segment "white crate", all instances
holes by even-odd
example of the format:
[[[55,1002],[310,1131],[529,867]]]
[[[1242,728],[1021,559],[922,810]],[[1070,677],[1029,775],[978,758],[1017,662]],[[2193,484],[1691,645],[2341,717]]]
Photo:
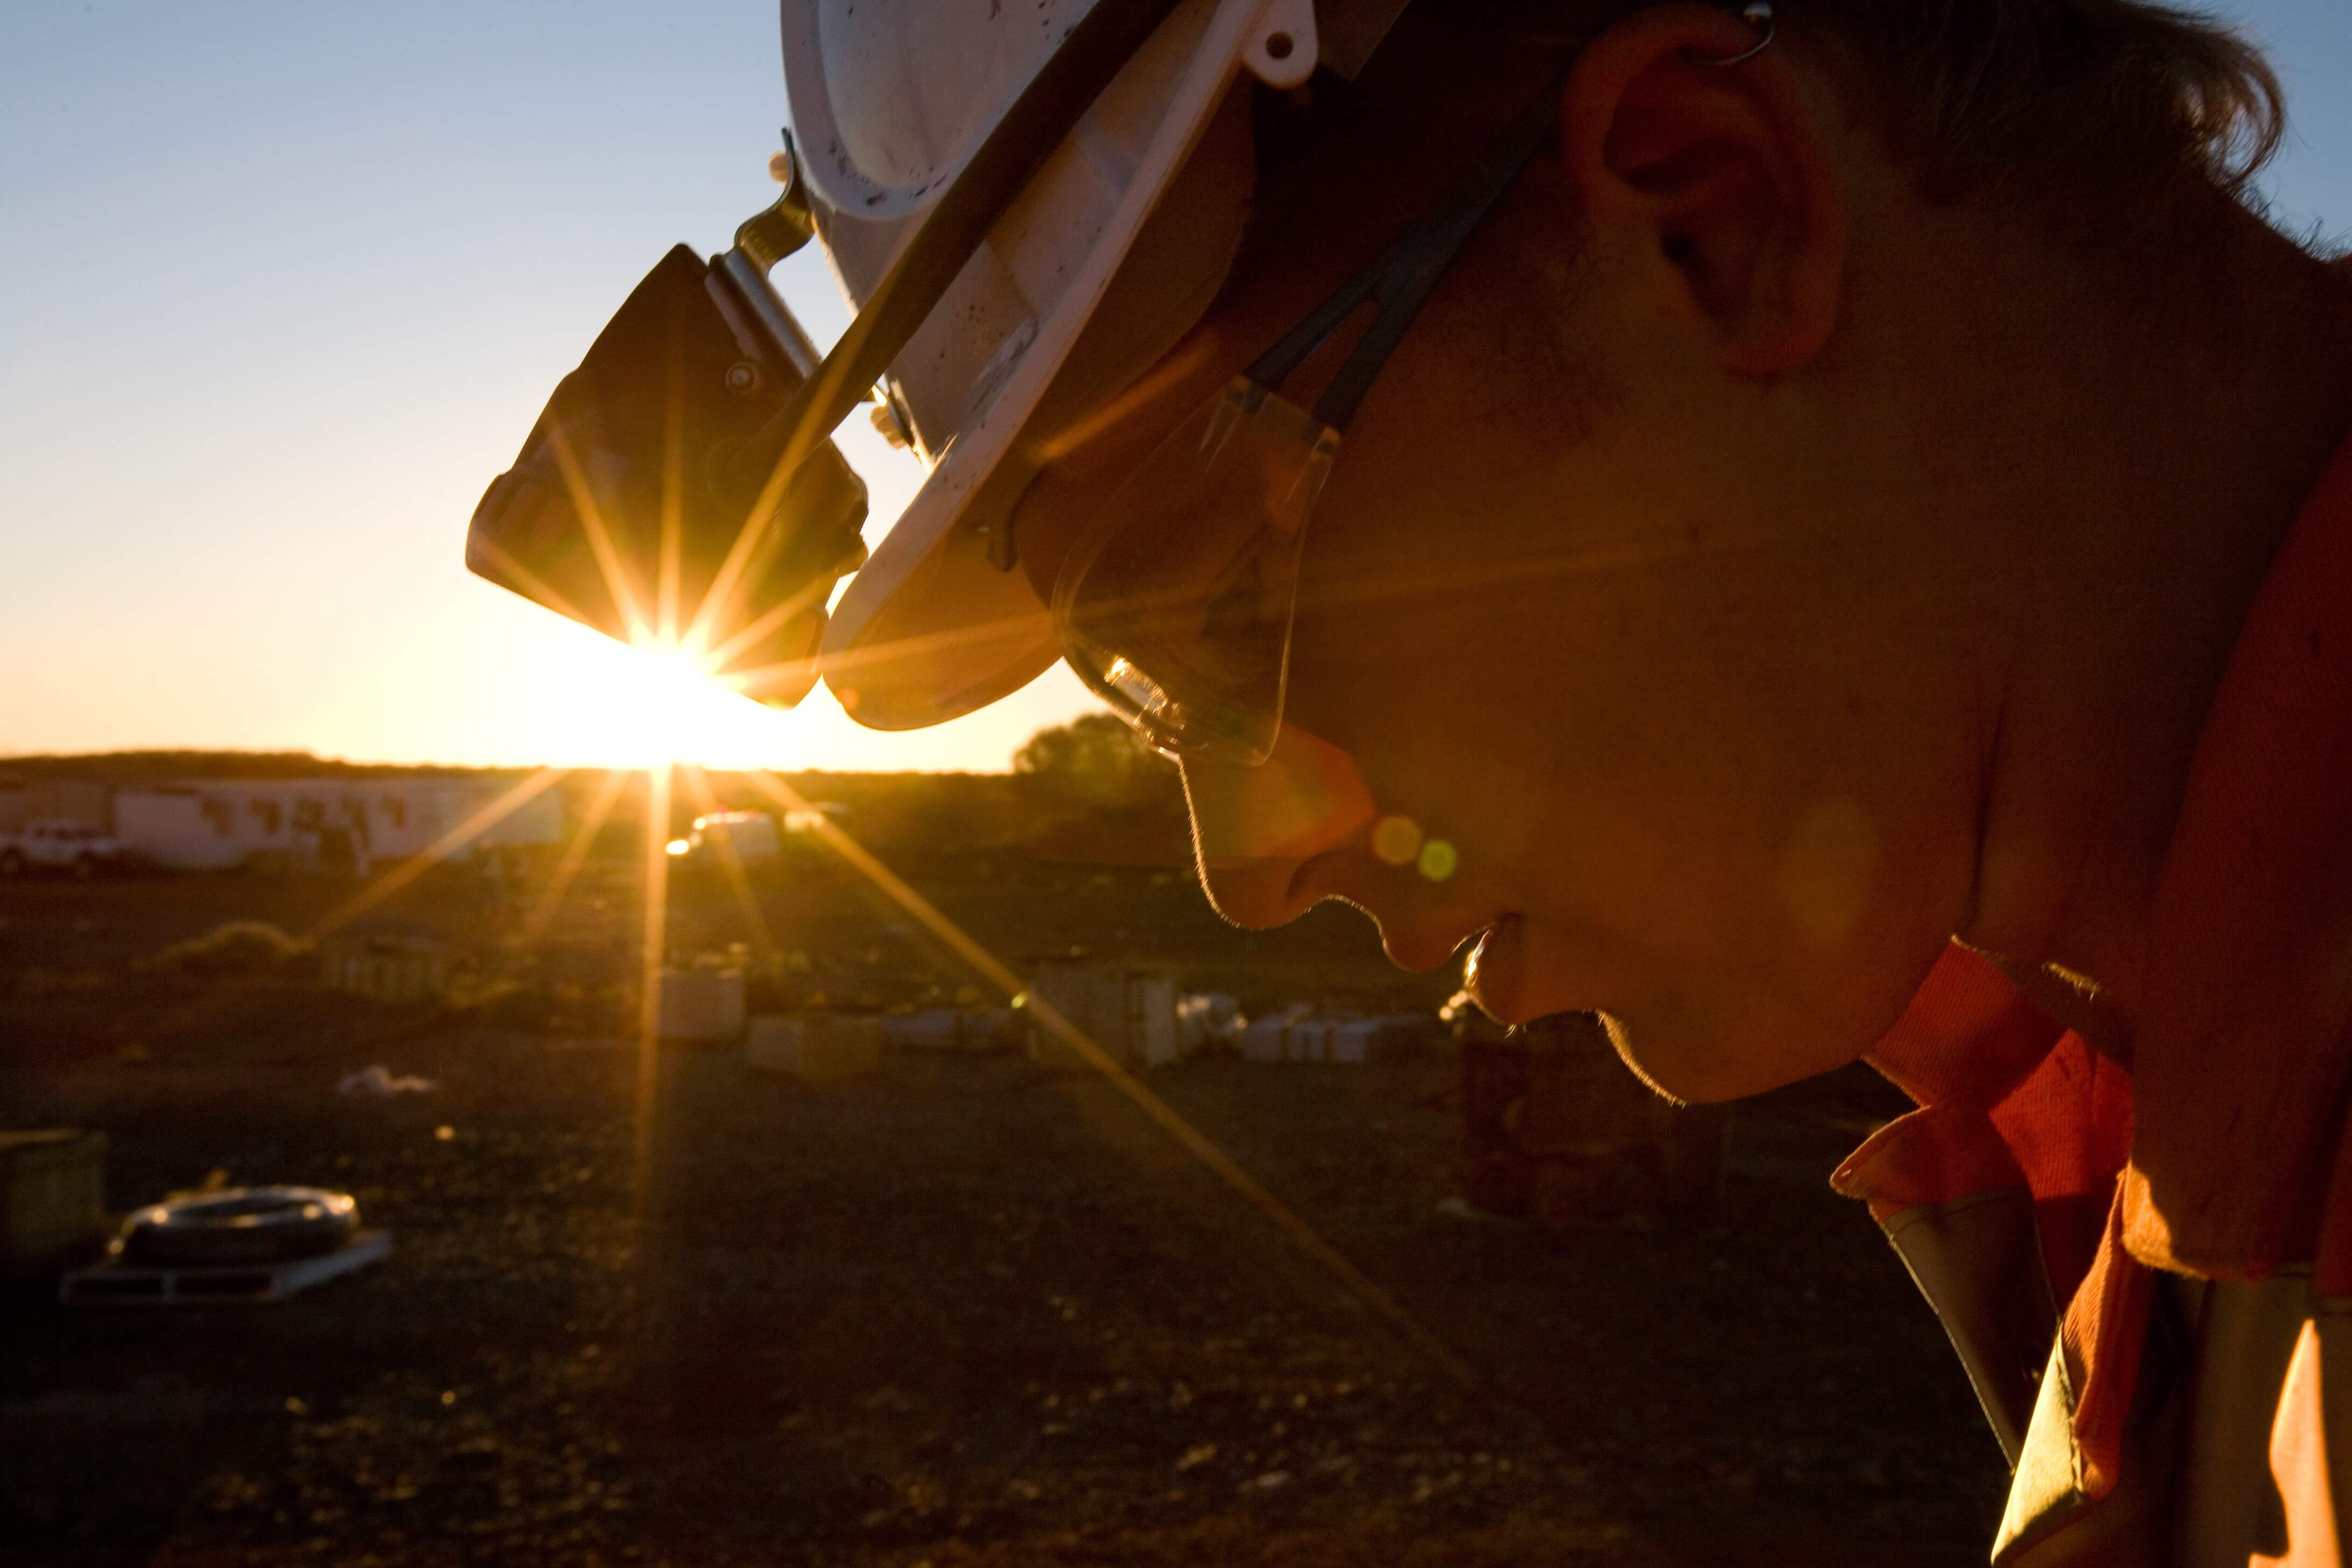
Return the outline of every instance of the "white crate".
[[[104,1132],[72,1130],[0,1131],[0,1274],[33,1271],[89,1255],[110,1226],[104,1209],[104,1177],[108,1142]]]
[[[708,1042],[732,1039],[742,1035],[745,1024],[745,981],[741,971],[700,967],[663,971],[660,980],[658,1031],[663,1039],[693,1042]]]
[[[1331,1034],[1328,1059],[1335,1065],[1366,1065],[1370,1058],[1373,1039],[1390,1026],[1385,1020],[1358,1019],[1345,1022],[1338,1026]]]
[[[1258,1063],[1277,1063],[1284,1059],[1285,1040],[1289,1026],[1288,1020],[1280,1015],[1251,1020],[1240,1032],[1239,1042],[1241,1053],[1244,1060]]]
[[[921,1051],[973,1054],[990,1052],[1002,1047],[1012,1016],[1010,1010],[974,1008],[929,1008],[904,1014],[884,1016],[881,1020],[882,1040],[887,1047]]]
[[[1293,1062],[1321,1064],[1329,1060],[1329,1047],[1335,1026],[1332,1020],[1321,1018],[1307,1018],[1292,1023],[1286,1042],[1285,1059]]]
[[[871,1076],[880,1068],[883,1046],[882,1020],[875,1016],[815,1014],[796,1016],[771,1016],[751,1019],[745,1048],[745,1064],[751,1069],[795,1077],[810,1082],[843,1082]]]
[[[451,959],[446,945],[427,941],[378,938],[332,942],[320,950],[320,980],[325,988],[391,1005],[439,1001],[447,987]]]

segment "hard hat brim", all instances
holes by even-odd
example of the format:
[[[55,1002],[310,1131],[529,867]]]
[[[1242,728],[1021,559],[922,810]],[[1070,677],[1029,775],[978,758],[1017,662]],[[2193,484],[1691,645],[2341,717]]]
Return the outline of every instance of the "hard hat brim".
[[[835,605],[818,658],[823,677],[852,717],[866,726],[891,731],[926,727],[978,709],[1024,686],[1057,658],[1047,614],[1021,571],[998,568],[984,529],[1003,526],[1034,470],[1023,451],[1036,443],[1039,410],[1069,401],[1066,371],[1096,380],[1103,367],[1073,365],[1074,353],[1131,258],[1160,205],[1202,141],[1242,70],[1266,79],[1265,39],[1273,26],[1305,26],[1303,59],[1279,68],[1302,80],[1313,66],[1312,10],[1296,0],[1200,0],[1181,6],[1166,28],[1186,28],[1191,41],[1170,68],[1167,39],[1156,38],[1161,80],[1136,87],[1121,79],[1128,101],[1105,107],[1132,114],[1138,100],[1159,101],[1156,118],[1107,214],[1057,269],[1067,279],[1034,320],[1034,336],[949,437],[926,480]],[[1147,332],[1146,363],[1199,320],[1223,275],[1223,264],[1177,291],[1192,305],[1189,317],[1164,312]],[[1104,172],[1074,137],[1061,178],[1104,184]],[[1050,165],[1035,183],[1045,197],[1056,171]],[[859,215],[837,214],[845,227],[856,231]]]

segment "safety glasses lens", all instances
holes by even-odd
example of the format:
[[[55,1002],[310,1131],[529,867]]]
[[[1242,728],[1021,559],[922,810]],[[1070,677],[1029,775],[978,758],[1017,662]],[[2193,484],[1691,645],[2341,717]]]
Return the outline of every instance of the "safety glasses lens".
[[[1339,447],[1339,432],[1247,377],[1237,377],[1166,439],[1109,500],[1087,542],[1065,565],[1056,583],[1052,613],[1062,647],[1077,673],[1157,748],[1171,754],[1216,757],[1255,765],[1270,756],[1279,727],[1305,530]]]

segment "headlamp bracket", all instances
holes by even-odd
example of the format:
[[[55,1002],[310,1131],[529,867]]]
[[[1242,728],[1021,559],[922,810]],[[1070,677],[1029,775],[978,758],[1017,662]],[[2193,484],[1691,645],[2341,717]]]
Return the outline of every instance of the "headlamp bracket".
[[[776,417],[824,360],[768,280],[768,269],[814,232],[787,148],[772,169],[785,184],[775,202],[739,227],[733,247],[707,263],[684,245],[674,247],[639,284],[550,399],[512,467],[491,484],[472,517],[466,560],[475,573],[618,639],[640,644],[680,640],[718,663],[762,672],[751,694],[778,706],[794,706],[815,680],[814,657],[833,583],[862,563],[866,489],[829,440],[818,444],[761,514],[735,475],[772,466],[782,446]]]

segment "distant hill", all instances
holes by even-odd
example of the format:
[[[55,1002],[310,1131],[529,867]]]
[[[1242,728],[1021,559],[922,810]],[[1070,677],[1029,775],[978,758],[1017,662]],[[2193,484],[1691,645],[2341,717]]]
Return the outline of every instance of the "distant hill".
[[[411,776],[509,776],[527,771],[519,769],[481,769],[414,763],[361,763],[321,758],[306,752],[205,751],[163,749],[77,754],[0,755],[0,779],[69,778],[107,783],[126,783],[167,779],[247,779]]]
[[[778,773],[800,797],[833,807],[852,836],[880,852],[918,855],[1002,852],[1060,862],[1185,867],[1192,861],[1189,828],[1173,768],[1151,764],[1125,771],[1034,765],[1016,773]],[[97,753],[0,756],[0,788],[60,783],[107,790],[171,781],[416,777],[471,779],[503,789],[535,770],[341,761],[299,751],[265,752],[152,749]],[[606,770],[573,770],[558,786],[570,822],[601,818],[595,852],[621,858],[642,853],[646,793],[641,773],[599,807]],[[667,834],[684,833],[696,814],[712,805],[778,811],[777,798],[740,772],[710,771],[695,783],[682,772],[671,798]]]
[[[61,777],[108,782],[176,780],[419,776],[517,779],[536,770],[531,766],[476,766],[430,763],[359,762],[322,757],[305,751],[261,751],[147,749],[107,752],[0,754],[0,780]],[[834,784],[859,792],[908,787],[910,781],[949,777],[1002,781],[1004,773],[845,773],[778,770],[778,775],[820,792]],[[709,778],[740,783],[744,774],[711,769]],[[572,771],[582,776],[601,777],[606,769],[583,767]]]

